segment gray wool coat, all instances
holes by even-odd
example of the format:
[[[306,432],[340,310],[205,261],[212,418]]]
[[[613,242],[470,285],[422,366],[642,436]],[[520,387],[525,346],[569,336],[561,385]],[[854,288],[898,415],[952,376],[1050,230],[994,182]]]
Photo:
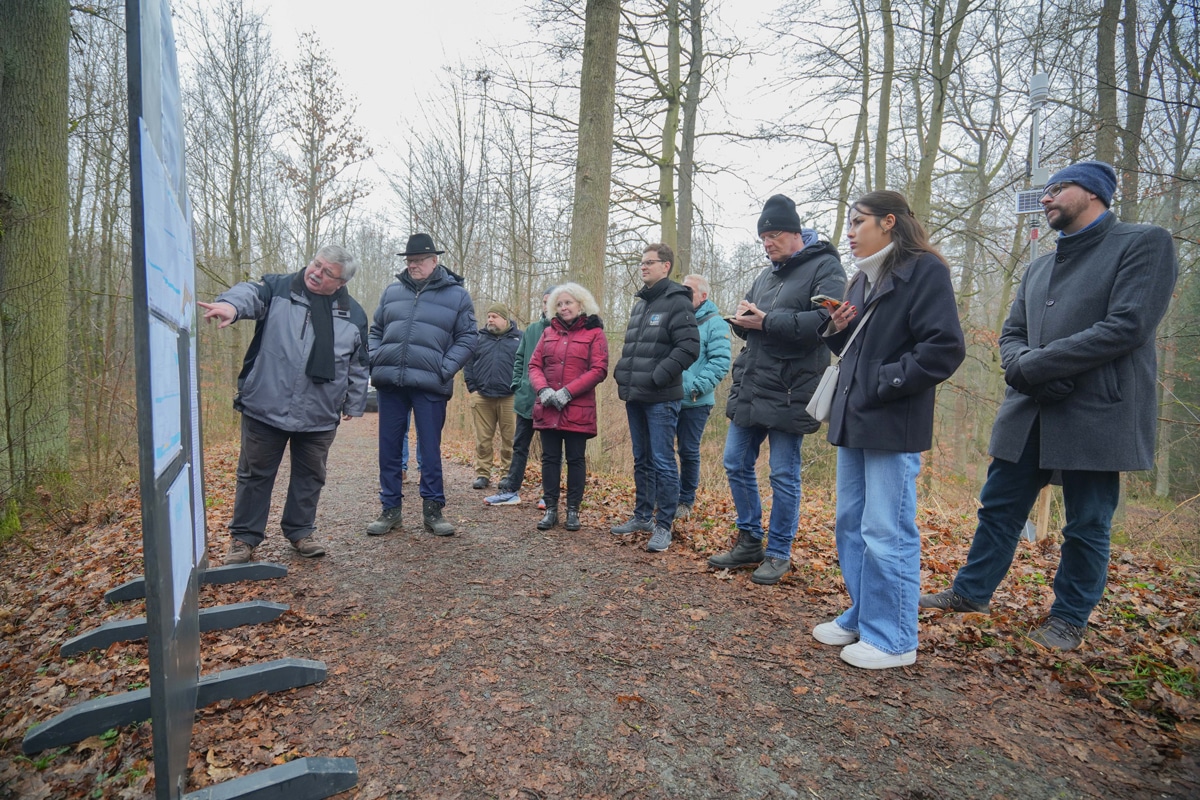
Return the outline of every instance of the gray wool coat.
[[[1044,469],[1107,471],[1145,470],[1153,467],[1157,416],[1155,331],[1169,305],[1178,269],[1174,243],[1166,229],[1150,225],[1122,223],[1110,211],[1099,223],[1075,236],[1060,238],[1055,251],[1037,259],[1025,273],[999,340],[1002,366],[1017,360],[1026,379],[1035,385],[1062,378],[1073,380],[1074,390],[1061,402],[1039,406],[1033,399],[1009,387],[993,427],[989,454],[1003,460],[1017,462],[1035,420],[1040,416],[1040,466]]]

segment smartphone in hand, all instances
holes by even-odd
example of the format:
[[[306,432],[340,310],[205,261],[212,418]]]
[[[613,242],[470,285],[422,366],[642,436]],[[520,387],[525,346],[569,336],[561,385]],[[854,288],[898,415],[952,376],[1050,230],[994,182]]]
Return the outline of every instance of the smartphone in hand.
[[[810,298],[810,300],[813,304],[822,306],[831,311],[833,311],[841,305],[841,301],[823,294],[819,294]]]

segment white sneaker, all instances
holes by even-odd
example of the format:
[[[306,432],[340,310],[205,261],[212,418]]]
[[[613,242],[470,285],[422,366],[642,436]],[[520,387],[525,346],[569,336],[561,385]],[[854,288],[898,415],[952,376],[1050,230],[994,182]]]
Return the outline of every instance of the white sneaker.
[[[847,630],[833,621],[816,625],[812,632],[813,638],[826,645],[843,646],[851,644],[859,640],[857,633]]]
[[[842,648],[840,655],[842,660],[854,666],[865,669],[884,669],[905,666],[915,663],[917,650],[913,650],[905,653],[892,655],[884,652],[864,641],[860,641]]]

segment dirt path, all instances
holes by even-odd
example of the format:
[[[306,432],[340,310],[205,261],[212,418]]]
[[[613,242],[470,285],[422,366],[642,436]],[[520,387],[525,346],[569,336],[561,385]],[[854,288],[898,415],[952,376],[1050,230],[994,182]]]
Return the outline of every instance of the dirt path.
[[[606,532],[626,508],[604,509],[601,488],[589,483],[582,532],[536,532],[535,491],[527,487],[523,506],[486,508],[465,464],[447,463],[448,516],[459,535],[440,540],[421,531],[418,500],[405,504],[405,529],[368,539],[362,529],[377,512],[375,418],[344,424],[334,447],[318,525],[330,555],[310,562],[292,555],[273,531],[258,555],[290,566],[287,579],[264,587],[261,597],[289,603],[299,624],[238,634],[249,647],[326,661],[331,677],[321,685],[261,700],[263,712],[290,731],[299,755],[351,755],[360,769],[357,798],[441,797],[768,798],[1197,798],[1196,750],[1174,750],[1153,726],[1055,679],[1053,658],[1017,653],[963,665],[962,648],[924,639],[916,666],[878,674],[852,669],[807,632],[839,610],[841,586],[815,586],[796,576],[775,587],[754,586],[745,574],[718,577],[686,546],[655,556]],[[196,727],[195,748],[230,763],[253,763],[252,743],[223,741],[212,733],[228,707],[202,713]],[[214,526],[214,552],[224,552],[223,530]]]

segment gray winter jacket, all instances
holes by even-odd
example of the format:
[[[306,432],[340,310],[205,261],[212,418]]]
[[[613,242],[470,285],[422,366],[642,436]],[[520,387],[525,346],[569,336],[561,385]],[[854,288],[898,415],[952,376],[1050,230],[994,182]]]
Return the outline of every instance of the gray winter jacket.
[[[1005,369],[1016,359],[1025,378],[1034,386],[1065,378],[1073,382],[1073,390],[1060,402],[1039,406],[1032,398],[1009,387],[993,427],[989,454],[1012,463],[1019,459],[1035,419],[1040,416],[1040,468],[1097,471],[1145,470],[1153,467],[1158,407],[1156,392],[1156,330],[1169,305],[1178,268],[1174,245],[1170,233],[1161,227],[1119,222],[1112,212],[1088,230],[1058,240],[1056,251],[1042,256],[1030,266],[1022,280],[999,339],[1001,359]]]
[[[303,287],[303,271],[287,275],[266,275],[259,283],[241,282],[219,295],[215,301],[229,303],[237,311],[237,319],[257,319],[255,335],[245,356],[233,406],[245,415],[282,430],[301,433],[336,429],[343,415],[363,416],[368,383],[366,314],[358,303],[343,289],[333,296],[333,325],[335,380],[316,384],[305,372],[314,337],[307,296]]]

